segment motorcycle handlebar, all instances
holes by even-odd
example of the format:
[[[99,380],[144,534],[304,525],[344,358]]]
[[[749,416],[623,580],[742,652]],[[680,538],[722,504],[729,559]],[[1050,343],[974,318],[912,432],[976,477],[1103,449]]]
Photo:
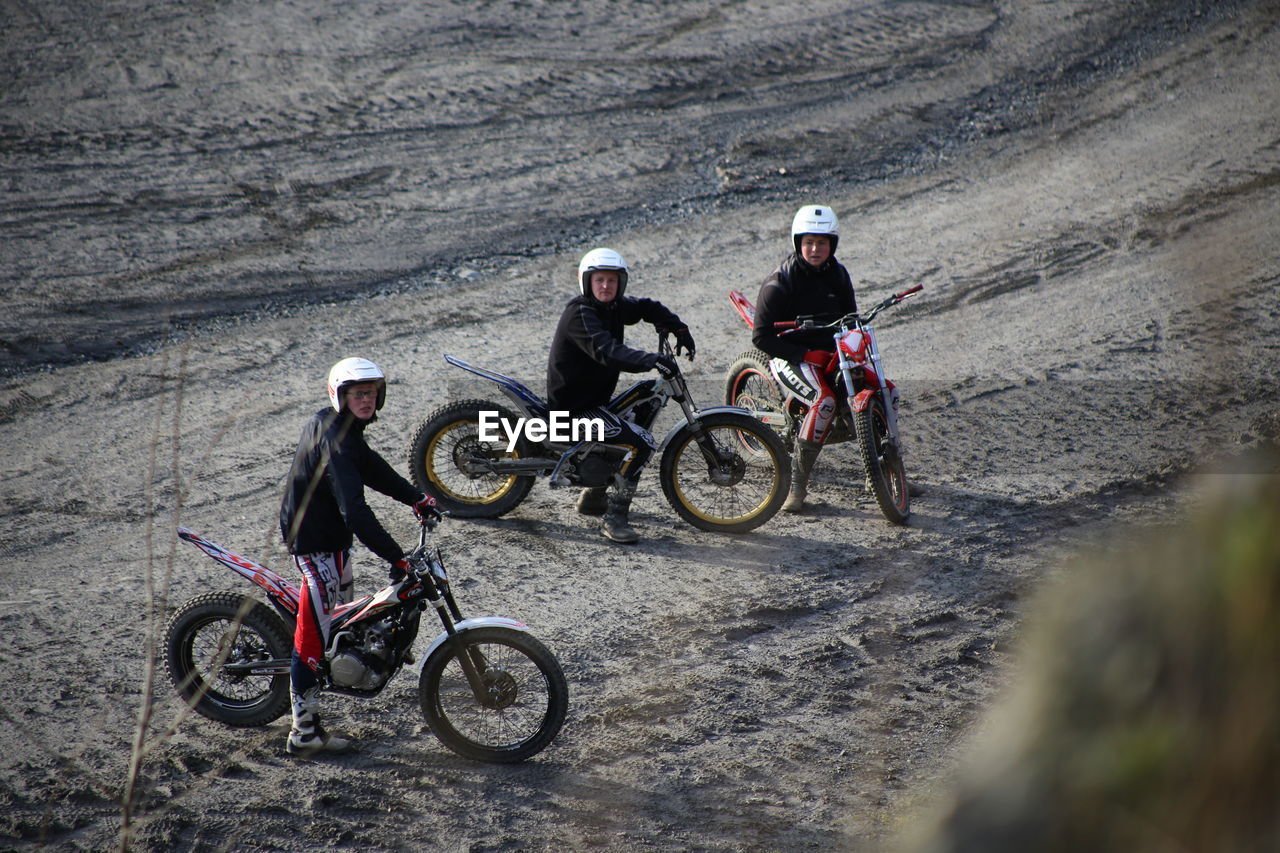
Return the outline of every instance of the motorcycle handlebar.
[[[435,528],[441,523],[446,516],[450,515],[449,511],[441,510],[437,510],[437,515],[434,517],[429,516],[425,517],[419,522],[420,530],[420,546],[425,546],[429,535],[434,532]]]
[[[814,317],[799,317],[794,320],[782,321],[777,321],[772,324],[774,329],[788,331],[830,328],[836,327],[850,321],[859,320],[863,322],[868,322],[883,309],[896,304],[923,290],[923,284],[917,283],[911,287],[888,297],[871,309],[864,317],[855,312],[845,315],[831,322],[819,324]]]

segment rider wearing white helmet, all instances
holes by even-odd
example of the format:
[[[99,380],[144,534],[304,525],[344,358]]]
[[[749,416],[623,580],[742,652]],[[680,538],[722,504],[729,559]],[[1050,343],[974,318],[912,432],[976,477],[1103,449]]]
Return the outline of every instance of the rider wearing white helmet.
[[[805,205],[793,217],[791,233],[794,250],[762,284],[757,299],[752,344],[772,357],[785,395],[802,400],[808,409],[797,434],[793,458],[791,491],[783,511],[796,512],[803,510],[810,473],[829,431],[836,410],[835,396],[827,377],[834,354],[833,336],[824,331],[796,332],[780,337],[772,324],[804,316],[831,319],[856,311],[855,293],[848,271],[834,257],[839,238],[838,216],[826,205]]]
[[[328,374],[327,387],[330,406],[316,412],[304,426],[294,457],[280,509],[281,534],[302,576],[291,670],[292,724],[286,747],[290,755],[345,751],[350,745],[348,740],[330,735],[320,726],[318,671],[329,641],[332,608],[352,600],[353,575],[350,560],[354,538],[390,564],[392,581],[404,578],[407,567],[405,552],[382,526],[364,499],[366,486],[413,507],[419,518],[436,513],[433,499],[419,492],[366,443],[363,433],[385,403],[386,376],[376,364],[364,358],[347,358],[335,363]]]
[[[613,488],[606,494],[606,487],[584,489],[578,501],[578,511],[588,515],[603,515],[601,533],[609,539],[629,545],[640,539],[628,521],[629,507],[641,472],[656,446],[647,428],[653,424],[623,421],[607,408],[622,372],[673,371],[676,364],[668,357],[624,345],[624,327],[644,321],[654,325],[657,331],[675,334],[677,354],[686,348],[691,359],[696,347],[687,327],[678,316],[656,300],[625,296],[630,271],[621,254],[609,248],[597,248],[585,253],[578,266],[577,285],[580,294],[569,301],[560,317],[548,357],[547,398],[551,410],[566,411],[576,417],[600,418],[605,424],[607,443],[627,445],[634,454],[614,478]]]

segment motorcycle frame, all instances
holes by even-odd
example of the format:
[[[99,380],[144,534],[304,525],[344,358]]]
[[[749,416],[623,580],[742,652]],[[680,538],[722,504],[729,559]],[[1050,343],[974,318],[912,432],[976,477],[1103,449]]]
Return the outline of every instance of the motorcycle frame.
[[[658,399],[664,408],[670,400],[676,400],[684,416],[668,432],[654,453],[661,454],[682,430],[692,425],[700,447],[707,453],[700,424],[701,418],[716,413],[727,412],[751,416],[752,412],[742,407],[723,405],[700,409],[693,404],[682,372],[635,383],[611,399],[607,407],[621,418],[643,403]],[[559,456],[489,463],[491,473],[540,475],[549,472],[551,486],[572,485],[560,472],[573,456],[585,455],[598,448],[619,448],[631,453],[629,448],[604,442],[584,441],[569,446],[546,441],[539,444]],[[445,353],[445,362],[497,384],[506,397],[526,416],[547,417],[549,409],[545,402],[519,381],[502,373],[471,364],[464,360]],[[666,334],[660,334],[659,351],[668,356],[672,353]],[[637,388],[649,384],[651,389],[646,393],[636,394]]]
[[[332,684],[327,668],[341,638],[353,625],[381,617],[389,608],[402,607],[405,620],[414,618],[429,604],[435,608],[444,629],[433,640],[417,669],[418,673],[434,653],[450,641],[459,642],[467,632],[478,628],[496,626],[527,632],[529,628],[525,623],[505,617],[487,616],[464,619],[453,595],[439,549],[430,545],[429,536],[435,525],[431,522],[422,525],[419,546],[409,558],[413,574],[374,593],[333,609],[334,620],[322,674],[325,691],[367,697],[379,694],[393,678],[389,675],[379,687],[372,689],[350,688]],[[291,625],[295,623],[300,597],[299,588],[267,567],[233,552],[185,527],[178,527],[178,537],[194,545],[215,560],[262,589],[279,614]],[[484,704],[489,700],[482,675],[485,666],[481,654],[462,643],[468,654],[459,654],[459,661],[478,702]],[[276,659],[226,668],[247,676],[289,675],[292,659]]]

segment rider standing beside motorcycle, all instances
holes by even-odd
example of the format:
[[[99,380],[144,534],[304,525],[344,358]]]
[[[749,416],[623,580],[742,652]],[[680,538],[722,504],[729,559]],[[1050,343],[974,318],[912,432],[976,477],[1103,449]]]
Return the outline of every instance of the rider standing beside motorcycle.
[[[405,552],[382,526],[364,499],[366,486],[413,507],[418,518],[436,514],[433,499],[420,493],[367,444],[363,433],[385,403],[385,374],[375,363],[362,358],[346,358],[333,365],[327,378],[330,406],[317,412],[305,424],[296,450],[280,510],[281,534],[302,576],[290,678],[292,725],[286,748],[291,755],[346,751],[350,741],[328,734],[320,724],[318,670],[328,644],[332,610],[353,598],[353,576],[350,560],[353,536],[391,565],[390,575],[393,582],[406,576]]]
[[[796,331],[780,337],[773,323],[809,316],[833,319],[856,311],[855,291],[846,268],[834,258],[838,240],[838,217],[830,207],[809,204],[796,211],[791,228],[794,250],[762,284],[757,298],[752,340],[757,349],[788,363],[777,375],[785,395],[800,399],[808,407],[796,436],[793,458],[791,490],[782,510],[794,513],[803,510],[810,474],[834,419],[837,402],[827,376],[834,365],[835,344],[829,331]]]
[[[628,520],[629,508],[642,470],[657,446],[646,424],[623,420],[607,409],[621,372],[643,372],[655,369],[668,376],[678,368],[671,357],[624,346],[624,327],[646,320],[660,332],[675,334],[677,354],[684,347],[692,360],[695,349],[693,338],[678,316],[656,300],[625,296],[629,270],[621,254],[609,248],[596,248],[582,256],[578,269],[578,295],[569,301],[560,317],[549,353],[547,379],[547,398],[551,411],[568,411],[572,417],[600,418],[605,425],[605,443],[626,445],[634,454],[613,477],[612,487],[584,488],[576,505],[580,514],[602,515],[601,534],[613,541],[630,545],[640,540]]]

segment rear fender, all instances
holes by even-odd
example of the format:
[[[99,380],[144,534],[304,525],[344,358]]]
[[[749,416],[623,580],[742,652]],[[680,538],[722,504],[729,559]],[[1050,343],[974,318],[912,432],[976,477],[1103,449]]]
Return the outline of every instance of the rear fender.
[[[760,410],[751,410],[746,413],[765,424],[778,429],[785,429],[788,425],[788,416],[783,412]]]
[[[185,527],[177,527],[179,538],[192,544],[212,558],[262,589],[281,613],[291,619],[296,617],[300,595],[300,589],[272,570],[250,559],[230,551],[218,544],[206,539]]]

